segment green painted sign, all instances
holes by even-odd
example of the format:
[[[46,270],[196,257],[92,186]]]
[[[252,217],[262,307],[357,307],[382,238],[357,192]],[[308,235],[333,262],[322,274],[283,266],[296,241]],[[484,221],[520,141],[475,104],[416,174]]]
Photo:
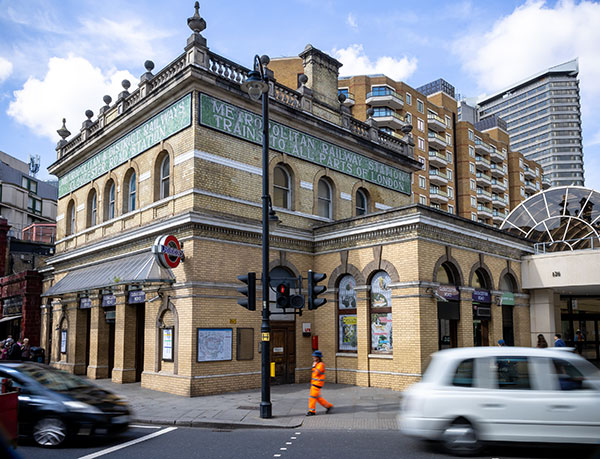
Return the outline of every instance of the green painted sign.
[[[105,149],[100,152],[59,179],[59,198],[77,189],[148,149],[181,130],[191,125],[191,93],[190,93],[127,134]]]
[[[501,294],[500,305],[504,305],[513,306],[515,305],[515,298],[513,293],[507,293],[505,292]]]
[[[269,126],[269,140],[270,148],[381,186],[410,195],[411,191],[411,174],[406,172],[309,135],[276,122],[270,121]],[[205,94],[200,94],[200,124],[258,144],[262,144],[262,117],[258,115],[209,96]]]

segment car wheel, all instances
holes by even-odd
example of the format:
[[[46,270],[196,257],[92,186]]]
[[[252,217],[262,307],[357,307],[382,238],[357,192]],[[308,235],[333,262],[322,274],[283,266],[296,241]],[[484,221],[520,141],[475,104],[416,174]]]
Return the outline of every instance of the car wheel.
[[[477,432],[471,423],[463,419],[455,421],[446,427],[441,436],[442,444],[443,448],[448,452],[455,455],[464,456],[473,455],[481,451],[483,446],[481,442],[478,438]]]
[[[66,437],[67,432],[67,428],[64,422],[57,418],[43,418],[36,423],[33,430],[33,437],[36,443],[41,446],[52,447],[57,446],[63,443]]]

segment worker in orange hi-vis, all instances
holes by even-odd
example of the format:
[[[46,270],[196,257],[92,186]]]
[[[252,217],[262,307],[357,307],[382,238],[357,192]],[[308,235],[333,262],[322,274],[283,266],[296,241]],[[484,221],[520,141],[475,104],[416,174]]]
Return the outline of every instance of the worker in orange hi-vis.
[[[322,360],[322,351],[317,350],[312,353],[313,361],[311,383],[309,402],[309,410],[306,416],[312,416],[316,414],[316,402],[317,402],[326,408],[326,413],[329,413],[333,407],[333,405],[323,398],[320,393],[325,381],[325,366]]]

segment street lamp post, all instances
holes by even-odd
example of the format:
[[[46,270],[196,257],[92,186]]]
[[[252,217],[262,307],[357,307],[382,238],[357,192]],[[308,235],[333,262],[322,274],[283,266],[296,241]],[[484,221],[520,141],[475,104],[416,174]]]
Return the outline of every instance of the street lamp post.
[[[261,334],[261,395],[260,418],[272,418],[272,405],[270,399],[270,334],[269,283],[269,213],[270,207],[268,161],[269,141],[269,116],[268,111],[269,95],[268,76],[266,72],[266,67],[270,61],[269,57],[264,54],[261,58],[257,54],[254,58],[254,70],[250,72],[245,82],[241,85],[242,89],[248,93],[252,99],[258,101],[262,95],[263,136],[262,155],[262,292],[263,296]]]

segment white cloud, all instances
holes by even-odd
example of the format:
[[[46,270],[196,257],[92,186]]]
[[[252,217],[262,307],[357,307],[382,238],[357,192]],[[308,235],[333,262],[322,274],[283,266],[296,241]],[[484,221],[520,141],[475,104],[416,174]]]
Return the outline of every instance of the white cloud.
[[[85,59],[71,55],[66,58],[60,58],[54,57],[50,59],[47,72],[43,79],[29,78],[21,89],[14,92],[14,100],[10,103],[7,113],[18,122],[30,128],[37,134],[48,138],[55,142],[59,140],[56,130],[60,128],[62,118],[67,118],[67,126],[74,135],[80,128],[82,122],[86,119],[84,112],[90,108],[97,116],[98,108],[104,105],[102,97],[108,93],[115,100],[119,92],[123,90],[120,84],[122,80],[127,79],[132,83],[132,91],[138,80],[128,72],[114,69],[104,72],[90,63]]]
[[[363,46],[358,44],[354,44],[344,49],[334,49],[331,54],[343,64],[340,70],[340,76],[346,76],[367,74],[383,74],[397,81],[405,80],[417,70],[417,59],[404,56],[400,60],[387,56],[379,57],[374,63],[364,52]]]
[[[357,29],[358,27],[357,21],[355,16],[351,13],[349,13],[346,21],[348,25],[352,28]]]
[[[11,62],[4,58],[0,57],[0,83],[1,83],[5,80],[11,75],[13,68],[13,66]]]
[[[489,31],[472,33],[462,37],[454,43],[453,50],[461,59],[464,67],[468,72],[475,76],[480,87],[486,91],[495,91],[515,83],[548,67],[579,57],[582,88],[593,93],[600,93],[600,37],[600,4],[584,0],[576,4],[571,0],[560,1],[550,8],[545,0],[538,0],[527,2],[496,22]]]

